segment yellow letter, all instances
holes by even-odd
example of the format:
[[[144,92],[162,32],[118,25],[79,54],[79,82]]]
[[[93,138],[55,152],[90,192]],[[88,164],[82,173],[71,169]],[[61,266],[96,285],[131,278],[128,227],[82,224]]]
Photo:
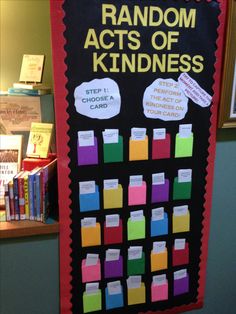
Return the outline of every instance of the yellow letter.
[[[144,7],[144,12],[142,12],[139,6],[134,6],[134,18],[133,25],[137,26],[138,24],[138,20],[140,21],[142,26],[147,26],[148,16],[148,7]]]
[[[132,22],[129,10],[127,5],[122,5],[119,15],[117,22],[117,25],[121,25],[122,23],[126,23],[131,26],[132,26]]]
[[[98,72],[98,66],[100,66],[103,72],[108,72],[107,68],[105,66],[102,61],[107,55],[107,53],[102,53],[98,58],[98,54],[96,52],[94,53],[93,54],[93,68],[94,72]]]
[[[95,29],[89,29],[87,35],[86,40],[84,46],[85,50],[86,49],[90,46],[94,46],[97,49],[101,48],[99,46],[99,45],[96,34]]]
[[[123,39],[124,35],[127,35],[128,33],[128,31],[126,30],[114,30],[114,34],[118,35],[119,37],[119,50],[123,50]]]
[[[159,31],[155,32],[152,36],[152,44],[153,48],[157,50],[161,50],[165,48],[167,44],[167,37],[165,33],[161,31]],[[157,36],[161,36],[163,41],[163,43],[159,45],[156,42],[156,38]]]
[[[169,8],[165,11],[164,16],[164,20],[165,24],[169,27],[173,27],[177,25],[179,21],[179,13],[177,9],[173,8]],[[169,13],[173,13],[175,16],[172,22],[169,21],[168,18]]]
[[[183,26],[188,29],[191,23],[191,28],[194,28],[196,24],[196,9],[190,9],[188,17],[187,16],[186,10],[185,8],[181,8],[180,11],[180,18],[179,27],[183,27]]]
[[[158,73],[159,71],[162,72],[166,72],[166,54],[162,54],[161,56],[162,60],[161,61],[159,55],[155,54],[153,56],[153,61],[152,72],[157,72],[156,65],[158,66]]]
[[[171,50],[171,47],[172,43],[176,43],[178,42],[178,38],[174,38],[174,36],[178,37],[179,36],[179,32],[170,31],[169,33],[168,31],[168,39],[167,46],[167,50]]]
[[[103,4],[102,7],[102,23],[104,26],[107,22],[107,18],[110,18],[111,20],[112,25],[116,25],[116,15],[115,17],[116,11],[116,7],[114,5],[108,4]]]
[[[138,72],[148,72],[151,67],[151,59],[149,55],[147,54],[138,54]],[[146,61],[146,65],[142,66],[143,61]]]
[[[110,49],[114,46],[114,42],[111,42],[108,44],[105,43],[104,40],[105,35],[110,35],[110,37],[114,37],[114,35],[112,31],[108,29],[103,30],[100,34],[99,39],[99,40],[101,47],[105,49]]]
[[[149,9],[149,26],[158,26],[162,23],[163,19],[163,12],[160,7],[155,7],[151,6]],[[154,19],[154,14],[156,11],[159,15],[158,14],[158,18],[155,22]]]
[[[203,71],[204,67],[203,63],[202,63],[204,60],[203,56],[199,55],[195,55],[197,56],[194,56],[192,61],[194,62],[192,63],[198,67],[192,67],[192,69],[195,73],[199,73]],[[202,62],[200,62],[196,61],[198,60]]]
[[[140,33],[137,31],[130,31],[128,34],[128,39],[130,40],[130,44],[129,42],[128,45],[129,49],[134,50],[138,50],[140,48],[141,44],[139,39],[137,38],[140,38]]]
[[[130,60],[127,55],[128,54],[123,54],[122,57],[122,71],[123,73],[127,72],[126,69],[126,67],[128,67],[130,71],[131,72],[135,72],[135,64],[136,56],[135,54],[131,54],[131,62]]]
[[[168,57],[168,61],[167,72],[178,72],[179,68],[178,70],[179,56],[179,54],[169,54]],[[177,60],[174,60],[174,58],[177,58]],[[177,67],[173,67],[176,65],[177,65]]]
[[[110,53],[110,57],[112,58],[112,69],[111,67],[109,72],[120,72],[120,70],[117,66],[117,59],[119,58],[120,54],[118,53]]]
[[[190,63],[191,59],[190,55],[184,54],[180,57],[180,63],[183,65],[180,65],[179,70],[182,72],[189,72],[191,69],[191,65]]]

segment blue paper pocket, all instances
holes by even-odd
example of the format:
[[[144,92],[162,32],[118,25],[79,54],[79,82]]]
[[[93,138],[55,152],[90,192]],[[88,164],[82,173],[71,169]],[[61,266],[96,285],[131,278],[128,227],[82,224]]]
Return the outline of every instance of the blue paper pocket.
[[[97,185],[95,187],[95,193],[81,194],[79,195],[80,211],[81,212],[96,211],[100,209],[100,204],[99,189]]]

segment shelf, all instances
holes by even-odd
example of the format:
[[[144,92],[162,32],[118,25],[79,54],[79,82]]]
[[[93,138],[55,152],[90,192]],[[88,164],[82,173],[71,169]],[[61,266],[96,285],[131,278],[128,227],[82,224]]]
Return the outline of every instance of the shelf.
[[[26,237],[38,235],[56,234],[59,233],[59,223],[55,222],[51,224],[44,224],[40,222],[32,221],[13,221],[11,222],[0,222],[0,239]]]

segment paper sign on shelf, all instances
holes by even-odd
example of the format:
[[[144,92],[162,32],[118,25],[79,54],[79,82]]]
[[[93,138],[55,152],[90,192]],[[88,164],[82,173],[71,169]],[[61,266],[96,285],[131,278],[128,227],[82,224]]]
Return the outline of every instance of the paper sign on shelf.
[[[78,86],[76,88],[74,92],[75,103],[76,111],[81,114],[90,118],[99,119],[109,119],[119,114],[121,106],[121,98],[119,88],[116,82],[109,78],[104,78],[102,79],[95,79],[89,82],[85,82]]]
[[[94,138],[94,131],[92,130],[88,131],[80,131],[78,132],[78,136],[79,146],[81,147],[94,146],[95,143]]]
[[[95,193],[95,181],[85,181],[83,182],[79,182],[79,188],[80,194],[90,194]]]

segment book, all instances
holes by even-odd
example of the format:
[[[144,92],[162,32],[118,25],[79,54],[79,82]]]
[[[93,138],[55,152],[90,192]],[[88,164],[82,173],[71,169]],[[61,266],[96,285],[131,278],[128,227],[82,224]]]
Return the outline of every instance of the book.
[[[49,148],[51,140],[52,132],[53,128],[53,124],[49,123],[38,123],[32,122],[30,132],[27,149],[26,153],[27,157],[47,158],[48,156]]]
[[[32,82],[37,83],[41,82],[42,79],[43,69],[45,57],[44,55],[36,55],[24,54],[23,56],[21,68],[19,81],[22,82]]]
[[[4,205],[4,184],[9,182],[20,170],[21,169],[22,149],[22,142],[23,136],[21,135],[5,135],[1,134],[0,137],[0,171],[1,175],[0,180],[0,205]]]
[[[33,90],[22,88],[16,88],[12,87],[14,88],[8,88],[8,95],[17,96],[39,96],[49,94],[51,93],[51,89],[49,88],[31,89]]]
[[[43,192],[42,196],[43,200],[43,204],[42,221],[45,223],[49,215],[49,211],[53,216],[58,207],[57,200],[57,159],[52,160],[48,165],[44,166],[42,170],[43,178]]]
[[[10,214],[11,220],[14,220],[15,218],[15,212],[14,199],[13,184],[13,180],[12,180],[10,181],[9,181],[8,185],[9,193],[10,209]]]
[[[17,83],[13,83],[13,88],[16,89],[20,89],[33,90],[37,90],[42,88],[43,84],[41,83],[31,83],[15,82]]]
[[[41,169],[36,173],[35,178],[35,191],[36,209],[36,220],[38,221],[42,221],[43,207],[43,176],[42,169]]]
[[[23,159],[22,164],[22,168],[25,170],[31,171],[32,170],[36,167],[43,167],[47,165],[53,160],[56,158],[56,154],[54,153],[49,153],[48,156],[48,158],[40,159],[42,158],[33,158],[27,157]]]
[[[24,171],[23,172],[18,178],[18,190],[19,202],[20,220],[24,220],[26,219],[25,202],[25,181],[24,179],[27,174],[28,176],[28,172]]]
[[[4,197],[5,199],[5,203],[6,217],[6,221],[10,221],[11,220],[10,211],[10,205],[9,190],[8,183],[5,183],[4,185],[5,193]]]
[[[36,167],[36,168],[29,172],[28,177],[28,189],[29,207],[29,212],[30,214],[29,219],[31,220],[35,220],[36,214],[36,210],[35,206],[36,202],[35,197],[36,197],[35,190],[35,176],[38,171],[40,171],[41,167]]]
[[[24,192],[25,208],[25,219],[27,219],[28,220],[30,215],[29,210],[29,198],[28,183],[28,176],[29,172],[27,171],[26,170],[24,177]]]
[[[20,214],[19,197],[18,182],[18,178],[22,175],[23,171],[20,172],[13,177],[13,186],[14,200],[15,216],[15,220],[20,220]]]

